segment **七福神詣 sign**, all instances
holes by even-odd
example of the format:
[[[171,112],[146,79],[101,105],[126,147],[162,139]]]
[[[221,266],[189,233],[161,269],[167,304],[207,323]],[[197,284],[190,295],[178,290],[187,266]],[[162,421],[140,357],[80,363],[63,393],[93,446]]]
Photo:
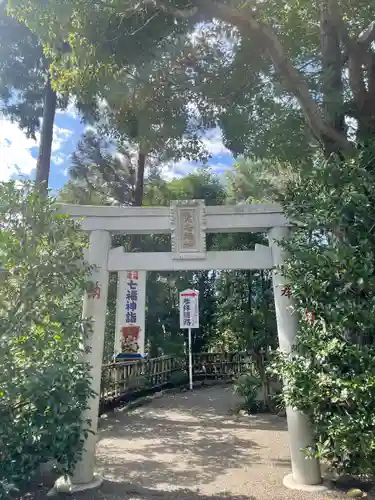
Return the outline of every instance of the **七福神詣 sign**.
[[[192,328],[199,328],[199,308],[198,293],[196,290],[188,289],[180,292],[180,329],[188,329],[188,345],[189,367],[189,386],[191,391],[193,388],[193,374],[192,351],[192,341],[191,332]]]
[[[145,341],[145,309],[146,287],[146,271],[126,271],[118,273],[118,289],[116,315],[115,360],[121,360],[138,359],[144,357]]]

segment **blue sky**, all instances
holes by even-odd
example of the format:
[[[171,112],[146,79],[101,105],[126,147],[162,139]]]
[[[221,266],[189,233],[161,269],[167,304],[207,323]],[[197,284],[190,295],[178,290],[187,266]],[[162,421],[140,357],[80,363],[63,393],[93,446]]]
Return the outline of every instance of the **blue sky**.
[[[39,143],[27,138],[17,125],[0,116],[0,182],[17,176],[17,170],[24,176],[33,178],[35,174],[35,166]],[[70,163],[70,156],[75,149],[78,141],[85,129],[85,125],[80,120],[73,105],[69,105],[66,111],[56,113],[50,180],[50,188],[55,191],[62,187],[68,179],[68,170]],[[207,132],[203,140],[212,157],[208,162],[214,172],[221,174],[233,164],[233,158],[230,152],[223,146],[220,129],[215,129]],[[182,159],[179,163],[164,165],[163,174],[165,178],[180,177],[186,175],[198,165]]]

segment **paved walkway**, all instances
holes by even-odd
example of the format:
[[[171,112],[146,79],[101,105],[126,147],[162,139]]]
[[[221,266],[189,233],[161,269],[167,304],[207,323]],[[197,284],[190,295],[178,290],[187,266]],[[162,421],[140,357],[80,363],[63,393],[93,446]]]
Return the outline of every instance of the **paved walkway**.
[[[277,416],[261,415],[250,417],[236,417],[229,412],[237,403],[230,387],[216,387],[197,391],[167,395],[153,400],[150,404],[128,412],[117,411],[102,419],[97,451],[97,469],[106,479],[100,490],[83,492],[67,499],[74,500],[215,500],[219,499],[240,500],[310,500],[329,498],[326,494],[311,494],[287,490],[282,485],[282,479],[290,470],[286,420]],[[46,498],[40,490],[34,498],[38,500]]]
[[[104,500],[147,499],[175,500],[179,499],[194,500],[207,500],[217,498],[227,498],[233,500],[247,500],[327,498],[324,494],[314,495],[286,490],[282,485],[282,479],[290,470],[286,420],[277,416],[259,415],[252,417],[234,417],[230,412],[237,402],[230,387],[217,387],[165,396],[154,400],[151,404],[126,413],[117,412],[103,421],[97,452],[98,468],[107,480],[99,496],[89,495],[81,498]]]

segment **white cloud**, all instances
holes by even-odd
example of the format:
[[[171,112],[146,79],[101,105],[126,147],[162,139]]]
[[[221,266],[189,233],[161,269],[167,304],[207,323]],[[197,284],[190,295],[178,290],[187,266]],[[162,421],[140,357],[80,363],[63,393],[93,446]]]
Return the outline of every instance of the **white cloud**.
[[[61,128],[55,125],[54,126],[53,135],[52,152],[56,152],[60,150],[65,143],[70,137],[73,133],[73,131],[65,128]]]
[[[55,165],[60,165],[64,164],[67,160],[67,155],[61,152],[55,153],[57,154],[52,155],[51,159]]]
[[[97,127],[90,125],[86,125],[84,129],[84,133],[86,134],[87,133],[92,133],[94,134],[98,132],[98,131]]]
[[[209,163],[210,170],[211,169],[216,173],[221,173],[226,170],[231,168],[232,164],[230,163],[216,162],[213,162]]]
[[[222,162],[222,157],[226,157],[231,160],[233,158],[231,153],[223,144],[221,129],[217,127],[206,132],[201,138],[204,145],[208,152],[212,155],[213,159],[208,163],[213,172],[221,172],[226,169],[230,168],[230,164]],[[183,159],[177,163],[169,162],[162,166],[162,176],[167,180],[174,178],[178,178],[187,175],[196,169],[199,163],[192,162],[187,159]],[[215,161],[215,156],[220,157],[219,161]]]
[[[16,174],[19,168],[20,174],[29,175],[36,166],[36,162],[31,153],[31,149],[35,147],[38,144],[32,139],[28,139],[23,132],[19,129],[18,125],[0,117],[0,181],[6,181],[10,179],[12,175]]]
[[[201,139],[208,152],[212,155],[231,155],[230,151],[224,146],[223,141],[222,133],[219,127],[211,129],[206,132]]]
[[[185,176],[190,174],[199,167],[199,164],[190,161],[186,159],[184,159],[176,163],[169,163],[164,165],[161,169],[161,174],[164,179],[168,181],[174,178],[181,178]],[[231,163],[215,162],[211,162],[207,165],[212,172],[221,176],[225,174],[225,171],[231,168]]]
[[[196,167],[197,169],[197,164],[193,163],[186,159],[184,159],[176,163],[169,162],[161,167],[161,173],[162,177],[166,180],[170,180],[174,178],[180,178],[187,175],[192,172]]]
[[[56,114],[62,116],[67,116],[73,119],[77,119],[79,115],[79,114],[76,107],[74,102],[72,101],[71,100],[68,104],[67,108],[63,110],[58,110]]]
[[[22,175],[30,175],[36,167],[36,160],[32,155],[32,149],[39,146],[40,133],[36,134],[36,141],[25,136],[24,132],[20,129],[16,123],[12,123],[4,117],[0,117],[0,181],[7,181],[14,175],[18,173]],[[58,127],[54,125],[54,137],[52,147],[53,156],[52,159],[56,164],[62,164],[63,154],[59,152],[71,135],[72,131],[68,129]]]

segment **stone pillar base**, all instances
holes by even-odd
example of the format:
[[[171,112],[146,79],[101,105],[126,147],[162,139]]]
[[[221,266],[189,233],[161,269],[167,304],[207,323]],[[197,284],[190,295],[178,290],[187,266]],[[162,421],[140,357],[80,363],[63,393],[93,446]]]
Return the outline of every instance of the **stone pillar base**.
[[[283,478],[283,484],[286,488],[294,490],[298,490],[308,492],[322,492],[327,490],[329,488],[322,483],[314,485],[302,484],[296,483],[293,478],[293,474],[289,474]]]
[[[71,482],[71,478],[68,477],[66,480],[64,476],[57,479],[53,488],[48,492],[47,496],[50,497],[56,496],[59,493],[63,493],[74,494],[78,492],[93,489],[98,488],[102,485],[103,481],[102,477],[98,475],[94,475],[94,476],[91,482],[87,483],[78,484],[74,484]]]

